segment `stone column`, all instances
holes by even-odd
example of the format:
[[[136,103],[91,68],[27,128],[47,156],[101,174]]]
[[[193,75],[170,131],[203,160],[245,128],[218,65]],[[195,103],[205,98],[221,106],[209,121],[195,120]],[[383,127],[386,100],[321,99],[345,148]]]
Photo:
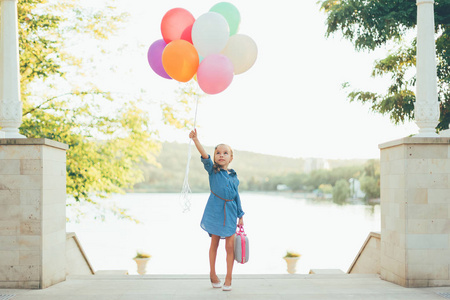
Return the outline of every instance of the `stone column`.
[[[19,133],[19,128],[22,122],[22,103],[20,99],[20,81],[19,60],[18,33],[17,0],[0,0],[1,9],[0,38],[0,128],[0,138],[26,138]]]
[[[415,117],[416,123],[419,128],[419,132],[415,137],[438,137],[435,131],[439,118],[439,106],[437,94],[437,83],[436,60],[435,39],[434,16],[434,0],[417,0],[417,45],[416,68],[416,90]]]
[[[423,287],[450,286],[450,138],[427,138],[410,137],[380,145],[381,155],[381,254],[380,264],[382,279],[407,287]]]
[[[66,274],[66,255],[65,251],[66,233],[66,157],[67,145],[46,139],[0,139],[0,288],[44,288],[65,280]]]

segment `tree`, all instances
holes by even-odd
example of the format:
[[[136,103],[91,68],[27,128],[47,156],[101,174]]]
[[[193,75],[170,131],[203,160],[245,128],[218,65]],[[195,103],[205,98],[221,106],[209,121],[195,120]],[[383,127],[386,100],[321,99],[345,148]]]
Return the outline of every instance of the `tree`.
[[[331,194],[333,190],[333,188],[331,184],[322,184],[317,188],[324,194]]]
[[[416,79],[414,70],[415,66],[416,42],[415,38],[407,38],[414,35],[414,28],[416,24],[417,12],[416,1],[406,0],[320,0],[321,9],[327,14],[327,36],[340,32],[344,38],[352,42],[358,51],[364,50],[371,51],[379,47],[386,45],[391,48],[386,58],[376,61],[372,74],[373,77],[390,76],[391,82],[384,94],[367,91],[354,90],[348,93],[348,100],[371,104],[371,111],[383,114],[387,114],[395,124],[414,119],[414,105],[415,99],[414,88]],[[450,54],[448,50],[450,46],[450,0],[435,0],[436,47],[438,84],[438,99],[440,103],[440,118],[437,131],[449,128],[450,118]],[[349,87],[349,83],[343,83],[345,88]]]
[[[380,196],[380,188],[379,179],[377,180],[376,178],[369,176],[365,176],[365,175],[360,178],[361,189],[365,194],[366,195],[366,199],[372,199],[379,198]]]
[[[367,176],[378,178],[380,177],[380,161],[377,159],[371,159],[367,161],[364,166],[364,174]]]
[[[344,179],[339,179],[336,183],[332,190],[333,202],[337,203],[338,204],[343,204],[350,195],[350,190],[348,181]]]
[[[308,187],[306,186],[308,178],[308,175],[303,173],[291,173],[286,175],[286,180],[285,178],[286,183],[291,190],[296,191],[303,191],[308,189]]]
[[[151,127],[149,113],[145,110],[139,97],[129,100],[128,95],[122,96],[101,90],[93,82],[95,78],[82,76],[90,73],[84,61],[88,57],[78,57],[69,51],[71,44],[80,42],[105,40],[124,23],[128,15],[118,12],[113,4],[114,0],[103,0],[104,4],[100,8],[82,6],[76,0],[18,0],[20,69],[21,77],[21,95],[23,103],[23,123],[20,128],[21,133],[30,138],[49,138],[69,145],[67,156],[67,193],[76,203],[87,202],[101,210],[105,207],[98,200],[114,193],[120,193],[143,179],[142,171],[136,167],[140,162],[154,163],[159,147],[156,130]],[[168,118],[168,113],[176,120],[177,111],[172,111],[167,104],[163,118],[169,124],[174,124],[174,120]],[[119,217],[130,218],[123,209],[115,207],[110,208]],[[177,127],[187,126],[189,122],[178,120]],[[103,51],[99,42],[98,56]]]
[[[379,160],[372,159],[368,160],[364,166],[364,174],[360,177],[361,189],[366,195],[366,198],[369,199],[380,198],[380,164]]]

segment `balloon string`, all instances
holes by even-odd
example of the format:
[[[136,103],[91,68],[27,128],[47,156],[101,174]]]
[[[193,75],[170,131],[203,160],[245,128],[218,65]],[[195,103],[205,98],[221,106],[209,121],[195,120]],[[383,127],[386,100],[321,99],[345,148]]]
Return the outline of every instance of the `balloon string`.
[[[196,94],[195,93],[196,104],[195,108],[194,123],[194,130],[196,127],[197,118],[198,102],[199,96]]]
[[[180,196],[181,204],[183,213],[190,211],[191,203],[190,199],[191,197],[191,191],[188,180],[190,166],[191,154],[191,149],[192,139],[190,139],[188,149],[187,165],[186,166],[185,175],[183,183],[183,185]],[[198,105],[198,95],[195,95],[196,102],[194,120],[194,131],[196,128],[197,117]]]

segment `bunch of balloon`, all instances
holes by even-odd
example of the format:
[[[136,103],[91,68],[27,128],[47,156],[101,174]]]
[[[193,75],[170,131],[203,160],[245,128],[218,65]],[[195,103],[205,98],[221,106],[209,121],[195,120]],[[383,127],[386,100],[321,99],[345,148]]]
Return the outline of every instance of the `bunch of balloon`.
[[[257,45],[249,36],[237,33],[241,21],[240,14],[235,6],[227,2],[220,2],[215,5],[206,13],[195,19],[190,12],[182,8],[173,8],[164,15],[161,22],[162,39],[155,41],[148,50],[148,60],[151,67],[156,74],[167,79],[174,79],[180,82],[187,82],[195,77],[201,90],[207,94],[217,94],[225,90],[232,82],[234,75],[240,74],[251,68],[256,61],[257,53]],[[184,212],[191,210],[189,196],[191,192],[188,181],[189,167],[191,156],[191,140],[189,146],[187,165],[180,199]],[[198,100],[197,96],[194,123],[194,129],[196,126],[196,121]]]
[[[240,14],[235,6],[227,2],[220,2],[215,5],[206,13],[195,19],[190,12],[182,8],[173,8],[164,15],[161,22],[162,39],[155,41],[148,50],[148,61],[154,72],[165,79],[174,79],[180,82],[187,82],[196,76],[199,87],[207,94],[216,94],[225,90],[232,82],[234,75],[240,74],[251,68],[256,61],[257,53],[256,43],[247,35],[237,33],[241,22]]]

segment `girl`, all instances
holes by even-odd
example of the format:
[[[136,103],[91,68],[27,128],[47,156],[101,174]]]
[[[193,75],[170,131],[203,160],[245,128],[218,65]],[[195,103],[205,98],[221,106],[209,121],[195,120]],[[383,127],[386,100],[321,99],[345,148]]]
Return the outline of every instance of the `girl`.
[[[242,209],[238,189],[239,182],[236,173],[233,169],[227,169],[233,158],[233,153],[231,149],[228,145],[222,144],[216,146],[214,153],[214,163],[206,152],[198,139],[196,129],[190,132],[189,136],[194,142],[201,156],[201,160],[205,169],[209,175],[209,181],[211,193],[207,202],[201,222],[201,227],[208,232],[211,238],[211,243],[209,252],[210,270],[210,278],[213,288],[221,288],[221,282],[216,273],[215,266],[218,245],[221,238],[225,238],[227,268],[227,272],[224,284],[222,289],[225,291],[231,291],[232,272],[234,261],[234,235],[236,231],[238,217],[239,219],[239,225],[243,225],[243,217],[244,213]]]

